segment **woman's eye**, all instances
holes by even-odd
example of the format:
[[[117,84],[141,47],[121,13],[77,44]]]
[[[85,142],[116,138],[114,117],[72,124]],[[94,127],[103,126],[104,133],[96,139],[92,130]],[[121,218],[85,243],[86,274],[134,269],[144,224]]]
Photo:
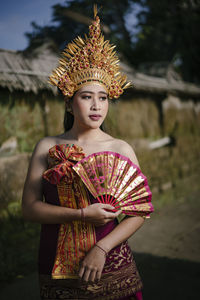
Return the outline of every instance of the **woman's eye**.
[[[83,94],[82,99],[90,99],[92,97],[89,95],[84,95]]]
[[[104,96],[99,98],[101,99],[99,100],[104,101],[108,99],[106,98],[108,97]]]

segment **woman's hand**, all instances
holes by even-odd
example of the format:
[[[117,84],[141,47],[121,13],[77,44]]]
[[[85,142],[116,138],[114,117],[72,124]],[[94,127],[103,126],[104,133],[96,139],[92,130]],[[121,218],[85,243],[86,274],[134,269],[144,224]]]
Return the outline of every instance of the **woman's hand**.
[[[85,221],[93,224],[96,226],[100,226],[104,225],[109,222],[116,218],[121,212],[121,210],[114,212],[110,211],[116,208],[109,204],[96,203],[91,205],[90,205],[85,208],[84,209],[84,215]]]
[[[79,272],[79,277],[83,280],[87,282],[89,281],[93,282],[97,280],[100,280],[103,268],[105,263],[106,257],[104,251],[99,248],[95,246],[94,246],[85,257],[81,264]]]

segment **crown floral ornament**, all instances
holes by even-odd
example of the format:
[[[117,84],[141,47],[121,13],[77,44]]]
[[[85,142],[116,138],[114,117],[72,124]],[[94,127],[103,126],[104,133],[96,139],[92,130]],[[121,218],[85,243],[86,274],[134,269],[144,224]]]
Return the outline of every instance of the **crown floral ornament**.
[[[65,96],[72,97],[77,90],[88,83],[95,82],[104,86],[108,93],[110,99],[119,97],[125,89],[131,86],[131,82],[127,82],[127,76],[120,72],[119,64],[119,60],[114,50],[115,46],[110,44],[108,40],[105,41],[100,28],[100,20],[97,14],[97,6],[94,4],[94,20],[89,27],[89,36],[85,35],[84,39],[78,36],[74,41],[68,44],[62,54],[62,58],[59,61],[60,65],[54,70],[49,78],[50,83],[58,87]]]

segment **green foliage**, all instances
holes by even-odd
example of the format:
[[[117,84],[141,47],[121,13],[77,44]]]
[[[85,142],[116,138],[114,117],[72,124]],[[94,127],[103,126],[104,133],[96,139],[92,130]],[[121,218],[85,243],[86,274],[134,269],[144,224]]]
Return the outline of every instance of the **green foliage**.
[[[43,135],[43,125],[40,110],[37,104],[32,111],[29,106],[22,103],[17,104],[12,107],[6,106],[5,105],[1,106],[1,110],[0,114],[2,122],[0,143],[4,142],[8,138],[11,136],[15,136],[17,138],[19,146],[19,150],[22,152],[27,151],[32,151],[34,145]]]
[[[95,1],[100,9],[99,14],[103,23],[105,23],[111,29],[111,33],[105,35],[112,43],[117,44],[117,50],[134,66],[139,68],[143,65],[151,63],[165,62],[167,66],[170,62],[176,70],[181,74],[184,80],[199,83],[200,81],[199,59],[200,48],[198,27],[200,27],[200,6],[198,2],[187,0],[172,0],[168,1],[146,0],[117,0],[101,1]],[[93,17],[93,2],[87,0],[66,1],[65,4],[58,4],[53,6],[53,19],[55,25],[38,26],[36,23],[32,22],[32,32],[25,33],[29,41],[29,46],[27,50],[31,50],[41,45],[46,41],[50,42],[52,49],[57,52],[78,35],[82,35],[88,31],[88,26],[75,19],[69,17],[66,13],[72,11],[79,13],[86,17]],[[127,19],[130,24],[127,26]],[[137,21],[133,22],[134,17]]]
[[[93,19],[93,5],[94,3],[88,0],[81,0],[77,1],[68,1],[64,4],[58,4],[53,6],[53,20],[55,25],[47,26],[42,27],[33,22],[32,25],[32,32],[26,33],[26,35],[29,41],[29,46],[27,50],[32,50],[47,41],[52,45],[52,49],[58,52],[59,50],[64,48],[64,46],[78,35],[83,36],[88,32],[88,25],[81,23],[81,21],[69,17],[66,13],[72,11]],[[127,13],[129,12],[129,1],[113,0],[108,1],[104,0],[102,1],[98,0],[94,2],[98,5],[99,11],[99,16],[101,17],[103,23],[110,27],[111,31],[109,35],[105,34],[111,41],[111,43],[117,43],[119,51],[130,59],[132,57],[130,52],[131,38],[130,32],[128,31],[124,21]]]
[[[22,277],[36,270],[37,266],[37,255],[39,239],[39,232],[40,230],[39,225],[25,222],[22,218],[20,211],[19,203],[11,203],[6,210],[3,217],[1,213],[0,222],[0,267],[1,271],[0,274],[0,278],[1,286],[17,277]]]
[[[200,165],[199,152],[200,140],[199,135],[184,135],[176,137],[176,147],[165,147],[149,151],[148,150],[136,151],[137,156],[143,173],[147,176],[149,184],[152,190],[154,204],[158,209],[169,203],[175,203],[178,201],[182,202],[185,198],[190,199],[191,190],[193,193],[198,193],[200,188],[199,179],[199,173]]]
[[[199,54],[200,53],[199,34],[197,28],[200,28],[200,5],[198,1],[182,0],[159,1],[153,0],[135,0],[140,6],[141,4],[142,10],[137,14],[139,32],[135,44],[133,53],[135,61],[135,65],[138,66],[141,64],[152,62],[153,63],[161,61],[169,62],[173,64],[175,69],[180,72],[184,80],[199,83],[200,79],[199,63],[200,59]]]
[[[41,107],[37,102],[34,107],[30,107],[28,103],[23,102],[19,102],[16,100],[15,106],[4,105],[0,105],[0,118],[2,122],[2,126],[0,128],[0,145],[11,136],[16,136],[18,143],[18,150],[21,152],[32,152],[36,144],[39,140],[45,136],[44,129],[44,120]],[[46,118],[48,133],[45,135],[55,135],[59,133],[63,130],[62,128],[64,109],[64,104],[57,101],[49,101],[45,108],[49,111],[46,114]]]

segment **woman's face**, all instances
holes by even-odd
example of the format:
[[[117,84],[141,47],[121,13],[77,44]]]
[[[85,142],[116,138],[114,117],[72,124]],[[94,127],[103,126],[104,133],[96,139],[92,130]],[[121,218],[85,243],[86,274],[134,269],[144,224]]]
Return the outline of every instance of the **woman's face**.
[[[100,127],[104,120],[107,114],[108,110],[108,98],[107,93],[104,87],[98,84],[88,84],[79,89],[75,94],[73,98],[72,104],[72,108],[74,117],[74,122],[77,122],[77,125],[82,127],[95,129]]]

